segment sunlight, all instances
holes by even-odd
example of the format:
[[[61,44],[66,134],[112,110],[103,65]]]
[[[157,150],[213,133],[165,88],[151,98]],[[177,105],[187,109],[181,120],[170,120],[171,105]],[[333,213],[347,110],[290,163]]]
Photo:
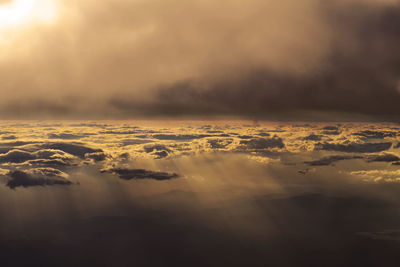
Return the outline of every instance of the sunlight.
[[[54,0],[14,0],[11,2],[0,5],[0,29],[8,29],[16,27],[33,23],[50,23],[54,21],[57,15],[56,12],[56,6]]]

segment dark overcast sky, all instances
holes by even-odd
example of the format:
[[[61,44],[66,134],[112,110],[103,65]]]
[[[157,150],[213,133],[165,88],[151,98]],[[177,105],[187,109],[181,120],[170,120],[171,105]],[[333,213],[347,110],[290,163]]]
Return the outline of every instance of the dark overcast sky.
[[[0,27],[0,115],[4,118],[21,117],[72,116],[113,117],[146,115],[207,114],[250,115],[264,116],[271,113],[294,113],[300,110],[385,115],[395,115],[400,113],[400,1],[394,0],[282,0],[278,1],[266,0],[194,0],[190,1],[174,0],[36,0],[36,6],[26,12],[20,22]],[[0,21],[4,20],[6,4],[0,5]],[[43,9],[54,11],[54,17],[44,17]]]

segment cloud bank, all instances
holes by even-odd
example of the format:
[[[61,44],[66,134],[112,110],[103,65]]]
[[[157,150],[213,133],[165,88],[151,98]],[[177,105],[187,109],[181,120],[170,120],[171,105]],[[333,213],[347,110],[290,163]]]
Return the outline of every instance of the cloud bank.
[[[50,24],[31,24],[2,33],[7,41],[0,41],[0,49],[7,52],[0,55],[0,79],[2,94],[0,114],[7,117],[120,117],[146,115],[174,115],[184,113],[194,115],[217,114],[265,116],[272,112],[283,113],[310,110],[350,112],[380,115],[394,114],[399,111],[399,51],[400,7],[397,0],[344,0],[332,1],[312,0],[298,1],[292,0],[274,1],[270,0],[228,1],[195,0],[190,2],[174,0],[128,1],[122,0],[88,1],[52,0],[57,6],[57,18]],[[71,139],[76,137],[63,134],[49,137]]]

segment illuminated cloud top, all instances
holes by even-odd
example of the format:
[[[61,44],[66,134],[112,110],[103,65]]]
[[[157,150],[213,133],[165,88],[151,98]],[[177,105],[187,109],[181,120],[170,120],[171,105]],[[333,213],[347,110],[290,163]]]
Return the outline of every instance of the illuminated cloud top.
[[[11,188],[36,185],[71,185],[80,182],[73,176],[69,178],[68,174],[91,165],[97,169],[97,175],[114,174],[125,180],[140,179],[166,180],[187,178],[187,174],[178,169],[170,168],[193,158],[221,155],[236,155],[251,161],[269,166],[292,166],[297,174],[306,174],[324,167],[328,167],[367,182],[398,182],[397,174],[400,163],[400,128],[395,124],[344,123],[336,124],[251,123],[243,121],[221,121],[217,122],[187,121],[163,123],[159,121],[84,123],[78,122],[48,123],[32,122],[23,123],[13,122],[2,123],[0,150],[0,165],[5,183]],[[341,169],[341,163],[353,161],[354,167]]]

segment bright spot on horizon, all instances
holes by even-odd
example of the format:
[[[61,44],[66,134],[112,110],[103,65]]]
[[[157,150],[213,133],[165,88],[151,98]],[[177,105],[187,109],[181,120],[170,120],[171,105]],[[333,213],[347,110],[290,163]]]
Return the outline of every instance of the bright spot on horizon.
[[[51,23],[56,19],[57,15],[57,10],[56,5],[54,0],[14,0],[0,5],[0,30],[7,30],[17,28],[23,26],[39,23]]]

